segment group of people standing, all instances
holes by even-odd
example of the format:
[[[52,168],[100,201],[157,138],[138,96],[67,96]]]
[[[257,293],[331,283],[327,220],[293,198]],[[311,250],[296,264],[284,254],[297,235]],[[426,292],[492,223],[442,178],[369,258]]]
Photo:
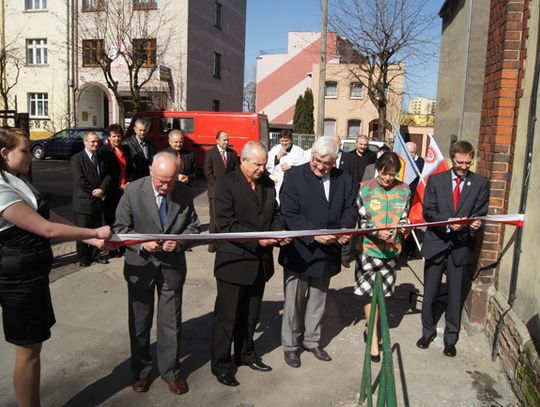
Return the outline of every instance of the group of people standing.
[[[227,131],[216,133],[216,146],[205,155],[204,173],[208,183],[210,233],[257,232],[287,230],[313,230],[315,235],[301,238],[265,238],[247,241],[212,241],[208,250],[215,253],[214,272],[217,290],[211,336],[211,370],[219,383],[236,387],[235,366],[246,366],[261,373],[272,370],[256,352],[253,337],[259,318],[265,285],[274,273],[273,247],[279,248],[278,263],[283,267],[284,301],[281,340],[285,364],[298,369],[305,350],[323,362],[333,358],[320,344],[329,282],[350,260],[351,252],[356,260],[354,292],[366,298],[365,314],[369,316],[376,272],[382,273],[386,297],[393,293],[396,266],[406,232],[399,227],[407,224],[411,188],[395,178],[402,165],[397,154],[386,150],[378,158],[368,148],[367,137],[359,136],[354,152],[343,154],[339,137],[319,137],[308,154],[296,157],[291,133],[280,136],[280,144],[268,152],[261,142],[248,142],[238,156],[229,146]],[[47,212],[37,191],[23,178],[31,159],[28,140],[15,130],[0,131],[0,242],[2,249],[0,264],[0,296],[6,340],[15,345],[17,358],[14,383],[18,402],[22,405],[39,405],[39,351],[54,321],[47,280],[52,258],[48,238],[78,240],[77,250],[82,267],[100,259],[94,248],[103,249],[113,229],[115,233],[172,234],[199,233],[200,225],[189,184],[194,176],[193,154],[183,150],[183,132],[174,130],[169,133],[170,148],[156,154],[155,147],[146,136],[146,122],[136,121],[134,135],[122,143],[122,128],[114,125],[109,129],[109,143],[98,150],[97,135],[90,131],[84,138],[85,149],[72,158],[75,218],[78,228]],[[189,388],[180,371],[181,305],[189,242],[163,240],[128,246],[125,251],[124,274],[128,287],[132,385],[134,392],[147,392],[153,363],[150,353],[150,331],[153,323],[154,299],[157,293],[157,356],[160,375],[173,394],[184,394]],[[459,330],[459,319],[474,258],[474,237],[482,222],[476,220],[468,224],[428,228],[421,254],[426,257],[424,302],[422,310],[422,335],[416,346],[426,349],[436,335],[435,305],[445,270],[449,288],[444,355],[455,356]],[[489,188],[487,180],[469,171],[474,155],[473,146],[463,140],[451,146],[452,169],[429,179],[426,192],[424,215],[428,222],[484,215],[487,211]],[[359,235],[316,235],[320,229],[349,229],[398,227]],[[376,328],[370,351],[373,362],[381,360]],[[12,258],[25,251],[24,266],[33,270],[22,278],[20,261]],[[363,178],[370,164],[374,166],[372,179]],[[100,226],[99,213],[109,226]]]

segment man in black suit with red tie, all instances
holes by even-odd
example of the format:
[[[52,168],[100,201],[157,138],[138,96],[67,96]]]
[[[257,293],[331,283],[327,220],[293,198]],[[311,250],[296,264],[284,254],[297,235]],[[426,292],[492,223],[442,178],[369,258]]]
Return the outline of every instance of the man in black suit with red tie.
[[[111,184],[111,179],[106,167],[97,154],[100,144],[99,136],[94,131],[90,131],[85,134],[83,141],[84,145],[84,150],[78,153],[71,158],[70,166],[73,179],[73,195],[72,199],[76,225],[81,227],[94,228],[104,225],[103,212],[103,202]],[[108,261],[100,257],[98,249],[82,242],[78,241],[76,245],[77,255],[81,267],[88,267],[94,261],[101,263],[108,263]]]
[[[221,130],[216,133],[216,147],[206,152],[205,157],[203,170],[207,183],[207,190],[209,205],[209,233],[215,233],[216,229],[214,217],[214,186],[217,178],[238,168],[238,157],[236,152],[228,146],[229,142],[229,137],[226,131]],[[213,253],[216,249],[215,243],[211,242],[208,247],[208,251]]]
[[[476,261],[475,236],[482,224],[480,220],[476,220],[469,224],[458,224],[428,228],[424,238],[421,254],[425,258],[424,277],[424,294],[422,308],[422,336],[417,342],[417,347],[427,349],[436,336],[437,312],[439,305],[437,301],[441,285],[442,276],[445,271],[448,290],[448,297],[445,315],[446,324],[444,334],[444,355],[451,357],[456,356],[456,344],[459,338],[460,325],[462,308],[469,291],[473,268]],[[487,214],[489,203],[489,183],[487,179],[470,171],[474,156],[474,147],[468,141],[458,141],[451,146],[450,153],[453,167],[449,171],[433,175],[429,178],[424,198],[423,216],[427,222],[434,222],[483,216]]]
[[[212,372],[220,383],[230,386],[239,385],[234,375],[234,366],[231,354],[231,343],[234,342],[234,361],[236,365],[245,365],[256,371],[267,372],[271,370],[270,366],[266,365],[255,352],[253,337],[258,320],[265,284],[274,273],[272,246],[290,243],[291,239],[260,239],[247,241],[222,241],[217,248],[214,269],[217,285],[217,296],[215,305],[211,344],[211,364]],[[242,150],[240,168],[218,178],[215,185],[215,213],[216,231],[222,233],[253,232],[285,229],[285,223],[281,218],[276,199],[276,194],[273,182],[265,172],[267,153],[261,142],[248,142]]]

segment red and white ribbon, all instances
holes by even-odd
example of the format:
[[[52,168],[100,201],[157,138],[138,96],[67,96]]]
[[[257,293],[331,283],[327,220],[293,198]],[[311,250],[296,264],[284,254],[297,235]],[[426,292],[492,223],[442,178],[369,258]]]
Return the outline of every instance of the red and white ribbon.
[[[478,219],[487,222],[498,223],[522,227],[524,223],[524,214],[508,214],[506,215],[491,215],[475,218],[466,218],[436,222],[429,222],[399,226],[390,226],[377,228],[359,229],[330,229],[308,230],[276,231],[229,233],[197,234],[122,234],[114,235],[110,242],[114,244],[123,245],[128,245],[139,244],[150,241],[174,240],[179,241],[215,241],[222,240],[226,241],[235,240],[241,240],[243,241],[265,239],[274,239],[317,236],[324,235],[365,234],[382,230],[403,229],[413,229],[417,228],[445,226],[453,224],[468,224],[473,222]]]

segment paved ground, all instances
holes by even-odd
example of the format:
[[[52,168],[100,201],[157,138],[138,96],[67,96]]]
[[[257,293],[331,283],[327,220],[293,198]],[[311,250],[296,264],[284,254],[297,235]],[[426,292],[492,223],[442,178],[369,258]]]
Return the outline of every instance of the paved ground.
[[[95,265],[83,270],[68,262],[73,261],[73,244],[55,245],[62,265],[54,270],[51,288],[58,322],[53,329],[53,338],[44,344],[42,359],[42,398],[44,406],[167,406],[181,403],[186,406],[355,406],[359,388],[364,350],[362,335],[365,322],[361,304],[351,290],[353,278],[351,269],[344,271],[332,280],[325,319],[323,344],[333,357],[333,362],[319,362],[310,354],[302,354],[302,368],[293,369],[285,365],[280,347],[280,329],[283,300],[282,291],[282,269],[278,267],[266,290],[260,323],[257,332],[256,346],[264,361],[274,368],[271,373],[257,373],[243,366],[237,371],[240,387],[230,388],[219,384],[210,373],[209,358],[209,338],[215,292],[215,284],[212,274],[213,256],[206,251],[206,247],[196,247],[188,256],[188,277],[184,288],[182,369],[190,386],[190,392],[179,397],[170,394],[161,379],[154,373],[152,386],[147,394],[136,394],[130,389],[129,348],[127,328],[127,290],[122,274],[122,259],[113,259],[109,265]],[[420,331],[419,304],[409,302],[409,293],[421,290],[421,261],[414,261],[400,270],[394,299],[388,302],[398,402],[399,406],[518,406],[505,380],[498,362],[491,362],[489,345],[483,335],[467,336],[465,332],[458,346],[458,356],[450,359],[442,355],[442,330],[428,351],[414,347]],[[0,406],[15,406],[11,382],[13,351],[11,345],[0,341]],[[197,198],[197,206],[203,222],[207,219],[207,208],[203,194]],[[374,381],[377,385],[379,364],[373,364]]]

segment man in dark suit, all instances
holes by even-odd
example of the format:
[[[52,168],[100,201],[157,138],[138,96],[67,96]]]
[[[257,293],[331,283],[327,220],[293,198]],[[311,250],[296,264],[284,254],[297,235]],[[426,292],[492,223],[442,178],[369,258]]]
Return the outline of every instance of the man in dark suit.
[[[125,252],[124,276],[128,284],[129,322],[129,330],[131,349],[131,367],[134,380],[132,387],[135,392],[147,392],[149,385],[149,378],[152,368],[152,360],[150,352],[150,338],[154,309],[154,296],[157,289],[158,296],[157,308],[157,357],[160,374],[172,393],[181,394],[188,391],[188,384],[180,375],[181,306],[183,285],[186,275],[185,243],[171,240],[145,242],[141,245],[130,245]],[[150,234],[183,234],[198,233],[200,226],[199,220],[194,208],[192,191],[178,180],[178,173],[176,157],[170,153],[162,152],[155,156],[148,176],[128,184],[117,208],[114,230],[117,234],[135,233]]]
[[[71,159],[70,165],[73,181],[73,197],[72,199],[76,225],[81,227],[94,228],[104,225],[103,212],[103,200],[110,187],[111,179],[103,162],[98,156],[97,152],[99,148],[100,142],[99,136],[93,131],[88,131],[83,138],[84,150],[74,155]],[[109,263],[106,259],[100,257],[98,249],[82,242],[78,241],[76,244],[77,255],[81,267],[88,267],[94,261],[101,263]]]
[[[421,244],[423,240],[423,232],[421,229],[417,229],[412,233],[411,233],[405,238],[403,251],[408,258],[420,258],[420,250],[416,243],[415,236]],[[417,147],[416,143],[412,142],[407,142],[406,146],[411,156],[414,160],[420,174],[422,173],[425,163],[424,159],[417,154]],[[409,185],[411,193],[410,200],[412,204],[417,187],[420,180],[419,174]]]
[[[255,353],[253,337],[258,320],[265,284],[273,274],[274,270],[272,251],[272,246],[289,243],[291,239],[261,239],[248,241],[223,241],[218,244],[214,269],[217,285],[217,296],[215,304],[211,346],[211,362],[212,372],[220,383],[230,386],[235,386],[239,384],[234,376],[231,355],[231,342],[234,342],[234,360],[237,365],[246,365],[255,370],[265,372],[272,370]],[[217,179],[215,186],[215,212],[216,232],[225,233],[279,230],[286,228],[281,218],[276,200],[274,182],[264,173],[268,155],[263,145],[258,142],[248,142],[242,150],[240,168]]]
[[[292,244],[284,247],[280,250],[279,261],[284,270],[285,299],[282,329],[282,345],[284,349],[285,362],[292,367],[300,367],[300,353],[302,349],[312,352],[317,359],[330,362],[331,358],[320,346],[320,342],[326,297],[331,277],[341,271],[341,245],[350,241],[350,235],[321,235],[312,237],[295,238]],[[339,148],[331,137],[319,137],[312,147],[310,162],[293,168],[285,174],[284,182],[280,193],[281,211],[289,230],[307,230],[354,228],[358,218],[355,191],[350,176],[334,166]]]
[[[440,291],[442,275],[445,271],[448,289],[448,298],[446,308],[446,323],[444,335],[444,355],[451,357],[456,355],[456,344],[459,338],[460,324],[462,308],[469,291],[472,272],[476,260],[475,241],[476,234],[481,225],[481,220],[476,220],[468,225],[455,225],[427,228],[421,252],[426,261],[424,269],[424,294],[422,308],[422,336],[415,344],[422,349],[426,349],[436,336],[437,312],[438,307],[437,300]],[[445,172],[433,175],[429,178],[424,198],[423,216],[427,222],[432,222],[483,216],[487,214],[489,203],[489,184],[488,180],[470,171],[474,156],[474,147],[468,141],[458,141],[451,146],[450,152],[453,168]]]
[[[417,154],[417,147],[416,143],[412,142],[406,142],[406,146],[411,156],[414,160],[420,174],[422,173],[425,164],[425,160]],[[409,185],[411,192],[411,202],[413,198],[420,178],[418,175]]]
[[[153,156],[156,154],[156,149],[152,141],[148,138],[147,123],[141,119],[137,119],[134,125],[134,134],[123,142],[123,145],[127,146],[129,151],[131,169],[130,167],[129,171],[130,177],[129,181],[133,181],[149,175],[149,168],[152,163]]]
[[[229,142],[229,137],[226,131],[221,130],[216,133],[216,147],[206,152],[203,166],[204,175],[207,181],[207,192],[209,204],[209,233],[215,233],[216,231],[214,212],[214,186],[217,178],[236,169],[238,165],[238,160],[237,153],[228,146]],[[212,241],[208,247],[208,251],[212,253],[217,249],[215,245]]]
[[[195,170],[195,162],[193,153],[183,148],[185,136],[182,130],[174,129],[169,132],[168,137],[169,147],[165,148],[163,151],[169,152],[175,155],[177,158],[179,166],[179,171],[178,180],[184,184],[189,185],[194,180],[196,175]]]
[[[351,175],[354,187],[358,189],[359,185],[363,178],[364,172],[367,166],[376,162],[377,158],[376,153],[369,149],[369,140],[367,136],[363,135],[358,135],[356,142],[356,149],[350,152],[345,154],[342,169],[346,172]]]

